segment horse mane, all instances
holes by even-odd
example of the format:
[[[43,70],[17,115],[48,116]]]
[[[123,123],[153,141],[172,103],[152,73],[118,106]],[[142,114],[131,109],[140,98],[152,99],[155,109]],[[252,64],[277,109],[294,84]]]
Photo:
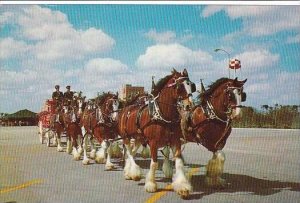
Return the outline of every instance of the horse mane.
[[[142,96],[147,96],[147,94],[145,93],[140,93],[136,95],[134,95],[136,96],[128,101],[124,102],[124,104],[123,104],[125,107],[131,105],[135,104],[138,99]]]
[[[223,77],[224,78],[220,78],[208,86],[208,88],[203,94],[204,97],[208,97],[209,96],[221,85],[229,81],[231,79],[227,78]],[[201,94],[199,95],[198,95],[197,99],[199,99]]]
[[[165,85],[170,79],[171,78],[172,78],[175,73],[174,70],[171,75],[168,75],[163,78],[160,79],[155,86],[153,91],[151,93],[155,96],[160,92]]]
[[[109,92],[105,93],[107,92],[102,92],[102,94],[98,95],[95,99],[95,101],[99,104],[97,105],[102,105],[105,101],[105,100],[107,97],[113,95]]]

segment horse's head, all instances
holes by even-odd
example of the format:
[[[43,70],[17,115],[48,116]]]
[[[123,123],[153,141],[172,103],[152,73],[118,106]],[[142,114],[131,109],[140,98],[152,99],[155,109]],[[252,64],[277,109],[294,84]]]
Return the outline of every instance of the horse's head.
[[[238,116],[241,110],[242,105],[241,105],[246,99],[246,94],[243,90],[243,86],[247,79],[243,81],[238,81],[236,77],[233,81],[233,79],[223,78],[221,78],[212,85],[211,84],[211,89],[206,92],[206,97],[209,96],[214,104],[214,108],[217,109],[221,109],[226,113],[232,118]]]
[[[90,110],[88,111],[93,110],[96,108],[96,104],[95,100],[91,99],[89,99],[86,104],[85,109]]]
[[[228,100],[228,104],[231,109],[232,107],[232,112],[231,117],[233,118],[239,115],[241,110],[242,104],[242,102],[246,101],[246,94],[243,90],[243,86],[247,79],[246,79],[243,81],[238,81],[236,77],[228,86],[226,91]]]
[[[105,93],[103,91],[103,94],[98,96],[96,99],[97,106],[102,112],[105,116],[109,118],[113,121],[116,121],[118,113],[119,105],[118,95],[110,93],[111,92]]]
[[[76,101],[78,109],[78,114],[81,115],[84,109],[86,104],[85,99],[85,97],[74,97],[75,102]]]
[[[182,101],[185,107],[186,106],[191,106],[195,105],[193,103],[192,93],[196,91],[196,88],[195,83],[191,82],[189,78],[188,73],[186,69],[185,68],[183,72],[178,72],[174,69],[173,68],[172,76],[169,80],[166,86],[166,87],[175,89],[174,90],[173,95],[174,98],[177,98],[178,101]]]
[[[62,105],[62,109],[64,113],[68,113],[70,109],[69,104],[67,100],[63,100]]]
[[[118,114],[119,104],[118,96],[113,94],[109,94],[109,96],[107,96],[105,103],[105,111],[110,117],[112,121],[116,121],[117,119]]]

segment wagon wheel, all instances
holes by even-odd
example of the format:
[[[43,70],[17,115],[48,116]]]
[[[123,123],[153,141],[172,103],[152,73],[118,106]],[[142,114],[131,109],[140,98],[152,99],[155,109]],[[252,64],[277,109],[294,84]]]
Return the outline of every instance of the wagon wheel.
[[[38,131],[39,136],[39,140],[42,145],[43,143],[43,133],[44,135],[43,130],[42,123],[43,122],[39,121],[39,133]]]
[[[49,147],[50,147],[50,139],[49,132],[47,132],[46,135],[46,146]]]

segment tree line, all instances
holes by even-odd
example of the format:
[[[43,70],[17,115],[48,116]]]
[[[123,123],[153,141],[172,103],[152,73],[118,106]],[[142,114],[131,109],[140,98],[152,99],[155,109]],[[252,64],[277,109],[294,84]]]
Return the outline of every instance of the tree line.
[[[286,106],[275,104],[275,106],[262,105],[260,111],[252,107],[246,107],[242,108],[240,116],[233,121],[233,127],[242,128],[274,128],[283,129],[281,128],[290,129],[300,129],[300,105],[284,105]],[[8,115],[10,115],[6,113],[0,113],[0,119]]]
[[[245,107],[242,109],[241,116],[233,121],[233,127],[244,128],[269,128],[300,129],[300,105],[283,105],[275,104],[275,106],[263,105],[261,106],[261,110],[258,110],[252,107]]]

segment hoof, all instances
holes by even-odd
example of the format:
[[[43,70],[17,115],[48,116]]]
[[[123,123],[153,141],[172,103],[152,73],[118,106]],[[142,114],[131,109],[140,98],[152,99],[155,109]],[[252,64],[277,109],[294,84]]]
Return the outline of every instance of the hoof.
[[[91,159],[95,159],[96,155],[96,150],[92,150],[90,153],[90,157]]]
[[[57,150],[59,152],[63,152],[63,148],[62,147],[58,147]]]
[[[178,183],[172,183],[173,188],[174,190],[181,198],[186,199],[189,195],[192,190],[192,186],[188,183],[180,183],[176,182]]]
[[[185,189],[181,190],[175,192],[183,199],[187,199],[189,197],[190,191],[188,189]]]
[[[103,164],[107,161],[103,158],[96,157],[95,160],[96,163],[101,164]]]
[[[132,176],[131,179],[135,181],[140,181],[141,180],[141,176]]]
[[[125,179],[126,180],[131,180],[131,177],[127,174],[124,175]]]
[[[82,161],[83,165],[88,165],[90,161],[89,159],[85,159]]]
[[[106,170],[111,170],[115,169],[115,166],[112,164],[109,164],[105,165],[105,167]]]
[[[73,154],[73,158],[75,161],[79,161],[80,159],[80,154],[75,154],[74,156]]]
[[[153,193],[157,191],[157,184],[153,182],[147,182],[145,185],[145,191],[151,193]]]

